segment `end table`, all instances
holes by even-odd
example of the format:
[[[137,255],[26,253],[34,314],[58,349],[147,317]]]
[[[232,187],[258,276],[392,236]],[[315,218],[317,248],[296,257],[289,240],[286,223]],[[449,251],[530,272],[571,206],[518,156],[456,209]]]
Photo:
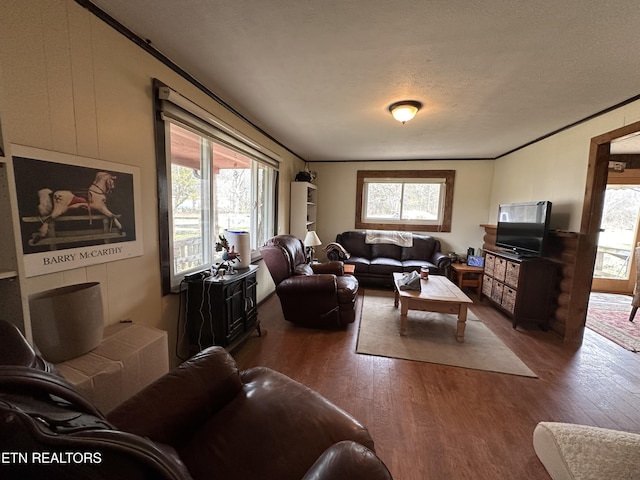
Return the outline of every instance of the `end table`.
[[[465,286],[475,287],[480,294],[482,287],[482,279],[484,270],[483,267],[476,267],[470,266],[465,263],[451,263],[451,269],[455,272],[457,279],[451,279],[456,281],[459,288],[461,289]]]

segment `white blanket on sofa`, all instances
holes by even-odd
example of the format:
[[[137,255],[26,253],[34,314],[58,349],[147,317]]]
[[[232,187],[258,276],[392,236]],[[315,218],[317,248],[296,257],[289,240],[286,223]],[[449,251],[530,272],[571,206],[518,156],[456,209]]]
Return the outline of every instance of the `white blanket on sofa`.
[[[393,231],[370,230],[366,230],[365,242],[369,244],[377,244],[381,243],[388,244],[394,244],[403,247],[411,247],[413,244],[413,237],[411,232]]]

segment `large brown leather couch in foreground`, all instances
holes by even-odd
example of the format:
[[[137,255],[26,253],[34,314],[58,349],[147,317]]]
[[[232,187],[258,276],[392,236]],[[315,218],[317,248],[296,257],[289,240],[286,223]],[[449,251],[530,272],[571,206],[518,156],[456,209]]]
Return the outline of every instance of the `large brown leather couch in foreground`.
[[[259,367],[239,371],[232,357],[220,347],[210,347],[159,379],[105,416],[75,391],[71,385],[51,371],[16,328],[0,320],[0,452],[17,452],[13,461],[0,463],[0,478],[92,479],[123,479],[300,480],[347,479],[390,480],[391,476],[382,461],[375,455],[373,442],[367,430],[350,415],[307,387],[268,368]]]
[[[447,269],[451,263],[451,259],[445,254],[441,252],[441,244],[439,240],[431,236],[419,234],[412,234],[414,244],[410,247],[403,247],[392,244],[372,244],[366,243],[366,230],[355,230],[341,233],[337,235],[336,240],[350,256],[346,257],[341,255],[339,251],[333,250],[327,253],[328,260],[339,261],[356,266],[354,275],[362,285],[367,286],[393,287],[393,272],[402,272],[419,271],[422,266],[428,266],[430,274],[445,275]]]

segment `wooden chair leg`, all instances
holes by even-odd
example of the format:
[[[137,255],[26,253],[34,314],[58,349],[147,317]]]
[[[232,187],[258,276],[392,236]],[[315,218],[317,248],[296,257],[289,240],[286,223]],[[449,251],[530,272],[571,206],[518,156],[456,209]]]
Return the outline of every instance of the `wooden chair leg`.
[[[635,315],[638,309],[638,307],[634,306],[631,311],[629,319],[629,321],[633,322]]]

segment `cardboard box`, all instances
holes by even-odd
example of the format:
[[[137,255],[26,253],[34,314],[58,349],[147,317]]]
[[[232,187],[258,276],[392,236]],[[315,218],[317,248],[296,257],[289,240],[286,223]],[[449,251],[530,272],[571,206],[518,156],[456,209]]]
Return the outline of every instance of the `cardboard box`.
[[[169,371],[167,332],[153,328],[131,323],[121,323],[106,327],[103,342],[91,352],[55,365],[61,374],[105,414]]]

